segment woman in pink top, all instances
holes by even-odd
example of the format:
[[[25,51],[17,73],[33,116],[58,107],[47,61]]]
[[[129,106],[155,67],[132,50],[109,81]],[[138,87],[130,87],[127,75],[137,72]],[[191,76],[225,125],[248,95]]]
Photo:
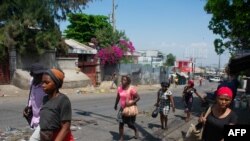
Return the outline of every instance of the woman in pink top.
[[[122,85],[118,87],[116,100],[115,104],[114,109],[117,110],[117,105],[119,101],[120,105],[120,109],[119,112],[120,118],[118,119],[119,123],[119,127],[120,141],[123,141],[124,131],[124,124],[127,124],[129,128],[133,129],[135,134],[134,138],[137,139],[138,137],[138,131],[135,126],[135,124],[136,116],[128,117],[121,115],[122,110],[127,106],[135,105],[140,98],[135,88],[136,87],[134,87],[130,85],[131,81],[130,77],[126,76],[122,76],[121,79],[121,83]],[[131,102],[127,102],[131,100],[133,101]],[[128,96],[128,101],[127,99]]]

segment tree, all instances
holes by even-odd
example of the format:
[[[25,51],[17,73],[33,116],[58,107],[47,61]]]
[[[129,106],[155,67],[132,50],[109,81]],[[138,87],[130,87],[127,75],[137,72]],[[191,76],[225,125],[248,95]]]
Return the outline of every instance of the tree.
[[[70,14],[68,15],[70,24],[64,32],[66,37],[67,38],[71,38],[76,40],[82,43],[87,43],[91,41],[91,38],[96,37],[95,32],[98,30],[106,28],[111,28],[111,24],[108,22],[108,18],[107,16],[97,15],[89,15],[80,13],[78,14]]]
[[[221,54],[226,50],[228,50],[232,53],[237,50],[246,49],[250,49],[250,15],[250,1],[248,0],[207,0],[207,2],[204,8],[205,10],[208,14],[212,14],[212,18],[209,23],[209,29],[213,31],[213,33],[218,35],[221,37],[214,40],[215,51],[220,55]]]
[[[115,32],[113,32],[113,28],[111,27],[104,27],[106,28],[98,29],[97,29],[95,33],[96,39],[97,39],[99,43],[99,47],[102,48],[109,47],[107,46],[113,45],[119,43],[120,39],[129,40],[124,31],[121,31],[115,30]]]
[[[132,42],[125,40],[120,40],[118,44],[114,44],[114,45],[103,48],[98,51],[97,55],[100,59],[102,64],[114,64],[118,63],[122,60],[124,63],[129,62],[127,63],[131,62],[131,59],[133,59],[128,57],[127,58],[126,53],[131,53],[132,55],[135,50],[134,46],[133,46]]]
[[[104,64],[114,64],[120,62],[121,60],[124,62],[131,62],[132,60],[133,59],[127,56],[126,55],[127,52],[133,53],[135,49],[132,43],[126,36],[124,31],[119,31],[117,30],[113,31],[113,27],[112,26],[109,22],[107,16],[99,15],[92,15],[82,14],[78,13],[80,14],[70,14],[68,15],[70,23],[70,24],[67,28],[64,33],[65,33],[66,38],[71,38],[85,44],[91,42],[95,44],[95,46],[98,46],[98,52],[97,56],[101,59],[101,63]]]
[[[28,52],[34,55],[39,54],[43,54],[44,50],[51,49],[65,50],[62,41],[61,37],[61,33],[57,22],[61,20],[65,20],[66,18],[65,14],[77,11],[90,0],[77,0],[73,1],[69,0],[26,0],[25,2],[22,0],[0,0],[0,35],[4,35],[0,37],[0,49],[2,54],[7,53],[4,52],[5,48],[15,47],[17,51],[24,54]]]
[[[127,39],[125,32],[121,32],[117,30],[114,33],[112,26],[109,22],[109,18],[107,16],[99,15],[90,15],[79,13],[77,14],[69,14],[68,16],[70,24],[64,32],[66,37],[67,38],[71,38],[76,40],[82,43],[86,43],[90,42],[92,38],[96,38],[98,42],[99,47],[103,48],[118,43],[120,39]]]
[[[166,56],[166,60],[165,65],[168,66],[174,66],[174,65],[176,58],[172,53],[170,53]]]

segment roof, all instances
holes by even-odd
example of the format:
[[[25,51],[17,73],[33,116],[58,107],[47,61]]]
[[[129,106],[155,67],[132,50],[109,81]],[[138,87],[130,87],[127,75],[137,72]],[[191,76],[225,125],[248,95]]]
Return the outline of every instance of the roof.
[[[177,74],[186,78],[190,77],[185,73],[183,72],[178,72],[175,74]]]
[[[186,62],[191,63],[193,61],[189,60],[176,60],[176,62]]]
[[[126,53],[123,55],[127,56],[140,56],[140,53],[135,51],[135,53],[134,51],[131,55],[131,52],[124,52]]]
[[[70,53],[83,54],[96,54],[97,52],[97,50],[81,43],[76,41],[72,39],[65,39],[65,43],[71,48],[67,51]]]

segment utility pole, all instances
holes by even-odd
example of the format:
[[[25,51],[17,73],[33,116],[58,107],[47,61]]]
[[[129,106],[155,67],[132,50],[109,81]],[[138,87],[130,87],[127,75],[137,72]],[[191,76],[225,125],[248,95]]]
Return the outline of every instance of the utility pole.
[[[220,64],[221,60],[220,62],[221,58],[220,60],[221,56],[221,54],[219,54],[219,58],[218,69],[220,69]]]
[[[221,54],[219,54],[219,59],[218,66],[217,75],[221,74],[220,73],[220,61],[221,63],[220,59],[221,61],[220,57],[221,59]]]
[[[112,0],[112,20],[113,28],[113,32],[115,32],[115,20],[116,22],[115,17],[115,0]]]

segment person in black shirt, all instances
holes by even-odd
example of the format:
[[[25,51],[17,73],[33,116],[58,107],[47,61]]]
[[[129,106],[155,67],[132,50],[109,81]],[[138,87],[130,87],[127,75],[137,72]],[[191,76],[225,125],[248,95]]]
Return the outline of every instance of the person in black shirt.
[[[54,141],[58,140],[63,141],[74,141],[74,139],[71,133],[70,127],[71,123],[72,115],[71,103],[68,97],[65,95],[59,92],[59,90],[62,86],[64,78],[64,74],[61,70],[57,69],[49,69],[43,74],[42,79],[42,85],[44,92],[48,95],[44,97],[43,101],[43,105],[40,112],[40,126],[41,130],[40,133],[41,141]]]
[[[233,93],[231,89],[228,87],[220,87],[216,92],[216,101],[214,105],[212,105],[210,114],[208,114],[207,118],[204,118],[204,114],[201,115],[198,121],[204,124],[205,126],[203,132],[202,140],[205,141],[220,141],[224,140],[223,137],[224,124],[225,125],[232,125],[237,123],[237,115],[229,107],[233,97]]]
[[[183,96],[182,95],[185,106],[185,112],[187,115],[185,120],[187,123],[190,119],[192,106],[193,104],[193,94],[196,94],[204,103],[205,101],[200,95],[200,93],[199,95],[194,87],[194,83],[193,80],[189,80],[188,83],[188,85],[184,87]]]

